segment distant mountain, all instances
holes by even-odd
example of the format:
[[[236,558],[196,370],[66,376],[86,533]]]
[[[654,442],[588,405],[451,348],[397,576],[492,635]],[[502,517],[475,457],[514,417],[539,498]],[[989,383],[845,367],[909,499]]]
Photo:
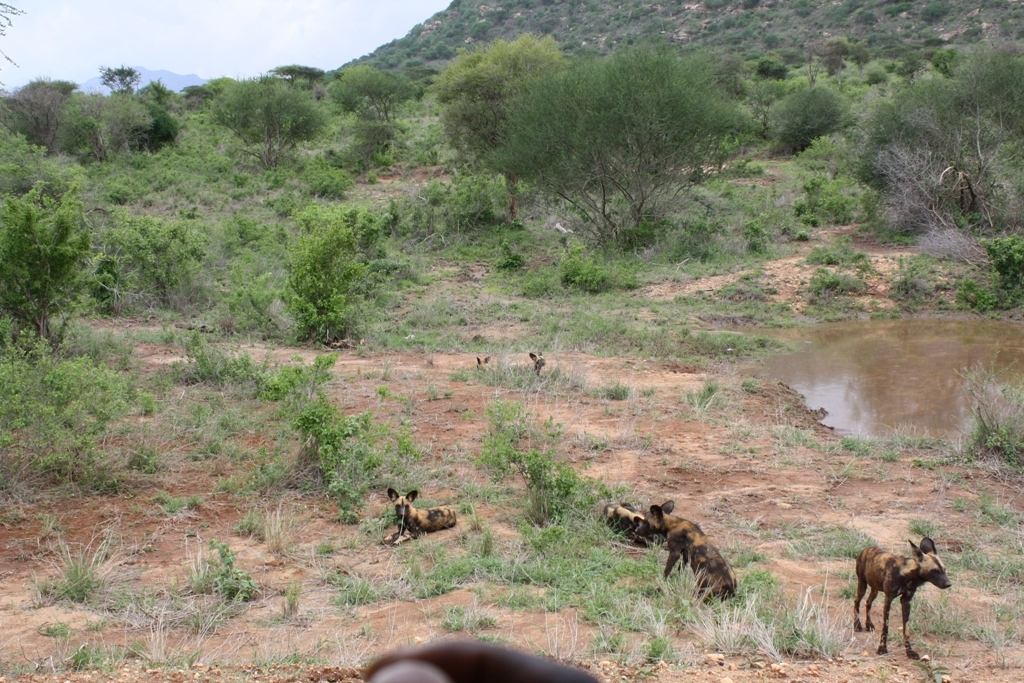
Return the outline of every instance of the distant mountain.
[[[554,37],[565,53],[606,52],[619,45],[652,40],[720,49],[749,59],[774,50],[789,61],[798,61],[809,40],[841,36],[864,42],[874,54],[895,57],[909,49],[936,49],[947,45],[964,46],[972,43],[1003,44],[1024,40],[1024,7],[1017,7],[1016,0],[916,0],[682,0],[654,2],[647,0],[453,0],[450,6],[412,29],[408,35],[385,45],[357,61],[384,68],[441,67],[453,58],[459,48],[500,38],[512,39],[524,33]]]
[[[154,80],[161,80],[163,85],[178,93],[186,87],[204,84],[208,81],[194,74],[182,75],[164,70],[151,71],[143,67],[135,66],[142,76],[140,87],[144,87]],[[87,92],[98,92],[109,93],[109,90],[102,85],[100,77],[97,76],[80,85],[80,90]]]

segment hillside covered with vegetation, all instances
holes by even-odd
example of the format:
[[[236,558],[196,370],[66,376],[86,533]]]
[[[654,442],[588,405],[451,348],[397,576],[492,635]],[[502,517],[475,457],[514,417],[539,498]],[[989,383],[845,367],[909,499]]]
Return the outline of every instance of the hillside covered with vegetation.
[[[413,28],[406,37],[390,42],[359,61],[385,68],[436,68],[450,61],[460,49],[499,39],[511,40],[525,33],[552,36],[567,55],[604,54],[619,46],[664,41],[688,48],[715,48],[749,60],[772,52],[794,67],[804,63],[815,42],[841,36],[860,46],[865,55],[896,58],[906,53],[933,51],[946,46],[997,45],[1015,43],[1024,38],[1024,7],[1008,0],[987,0],[977,3],[949,0],[902,2],[883,0],[846,0],[839,2],[812,0],[716,0],[652,3],[641,0],[510,0],[501,3],[472,0],[454,0],[448,8]]]
[[[988,365],[967,370],[950,392],[970,406],[962,429],[938,435],[899,425],[876,438],[827,430],[799,394],[751,368],[790,347],[784,331],[823,323],[945,317],[972,322],[1020,322],[1024,300],[1024,55],[979,44],[926,49],[919,29],[901,52],[834,34],[794,62],[782,50],[802,44],[780,27],[781,44],[742,55],[686,50],[688,43],[632,44],[595,57],[542,35],[477,43],[433,74],[397,56],[394,71],[360,63],[333,72],[292,64],[255,79],[220,78],[177,94],[125,67],[103,70],[111,95],[81,93],[73,83],[41,79],[0,98],[0,675],[95,681],[153,674],[198,680],[351,680],[356,667],[384,651],[456,632],[534,650],[587,668],[604,680],[790,679],[834,681],[919,674],[901,659],[872,657],[878,634],[854,634],[849,617],[856,554],[872,542],[907,553],[906,538],[935,537],[956,588],[919,592],[911,625],[916,647],[933,655],[920,674],[1006,681],[1024,658],[1024,563],[1021,558],[1024,389]],[[637,545],[604,524],[600,507],[613,499],[641,507],[673,499],[676,513],[698,522],[737,572],[736,596],[707,602],[689,568],[665,580],[663,544]],[[382,544],[397,521],[387,488],[420,492],[416,505],[452,504],[457,527],[394,546]],[[490,26],[605,4],[527,2]],[[723,19],[802,7],[782,3],[720,12]],[[862,6],[886,26],[915,21]],[[809,5],[808,20],[843,5]]]

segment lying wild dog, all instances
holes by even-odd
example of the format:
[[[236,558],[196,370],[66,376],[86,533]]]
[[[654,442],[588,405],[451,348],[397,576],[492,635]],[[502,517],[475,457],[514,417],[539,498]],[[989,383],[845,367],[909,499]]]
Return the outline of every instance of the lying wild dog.
[[[628,504],[610,503],[604,507],[604,514],[607,522],[613,529],[629,535],[633,542],[646,545],[651,537],[657,534],[646,524],[644,515],[634,507]],[[670,513],[674,507],[674,501],[668,501],[661,506],[664,513]]]
[[[603,512],[607,523],[614,529],[622,533],[631,535],[635,534],[637,526],[642,522],[643,516],[636,508],[628,504],[610,503],[604,507]]]
[[[733,570],[697,524],[666,513],[665,506],[652,505],[647,513],[641,530],[649,529],[649,533],[658,533],[666,535],[669,554],[664,574],[668,578],[677,561],[681,559],[692,568],[701,589],[722,598],[734,595],[737,581]],[[674,508],[674,503],[670,502],[669,512]]]
[[[925,583],[931,583],[941,589],[948,589],[952,584],[946,574],[943,563],[937,556],[934,541],[926,536],[921,542],[920,548],[909,540],[913,553],[912,559],[885,552],[879,547],[868,547],[859,554],[856,561],[856,570],[858,586],[854,601],[855,615],[854,631],[859,632],[863,631],[859,616],[859,607],[867,588],[871,588],[865,607],[865,627],[868,632],[875,630],[870,615],[871,606],[880,590],[884,595],[883,627],[877,654],[886,654],[890,607],[895,598],[900,597],[902,612],[902,636],[908,658],[916,660],[921,658],[911,647],[907,630],[911,601],[917,589]]]
[[[533,362],[534,370],[538,376],[540,375],[542,368],[547,364],[541,352],[535,353],[532,352],[528,355]]]
[[[455,509],[451,506],[443,506],[427,509],[416,509],[412,504],[418,496],[418,490],[411,491],[404,496],[400,496],[396,490],[389,488],[387,492],[389,498],[395,505],[395,512],[399,518],[398,529],[396,533],[388,537],[389,542],[399,543],[406,531],[412,539],[420,537],[423,533],[432,532],[454,527],[457,522]]]
[[[477,369],[482,369],[489,364],[490,360],[490,356],[486,356],[485,358],[481,359],[480,357],[476,357],[477,365]]]

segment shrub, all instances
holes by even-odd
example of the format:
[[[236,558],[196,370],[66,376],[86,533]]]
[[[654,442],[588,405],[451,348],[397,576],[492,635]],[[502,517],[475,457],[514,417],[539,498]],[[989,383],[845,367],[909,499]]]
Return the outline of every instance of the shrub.
[[[236,554],[226,543],[212,539],[209,546],[218,553],[218,557],[210,561],[210,569],[215,590],[224,600],[242,602],[251,600],[256,597],[259,591],[251,575],[239,569],[234,566]]]
[[[574,288],[590,293],[598,293],[617,288],[631,289],[637,287],[636,276],[618,269],[600,264],[595,258],[587,254],[582,246],[577,245],[567,250],[560,263],[560,278],[563,285],[567,287]]]
[[[136,216],[120,210],[114,213],[114,225],[103,234],[104,250],[110,261],[109,271],[113,274],[112,282],[125,289],[108,294],[118,299],[133,297],[144,303],[158,302],[173,308],[180,310],[197,298],[199,291],[197,279],[206,251],[206,238],[191,220],[171,221],[148,216]]]
[[[849,274],[832,271],[820,267],[812,276],[809,284],[809,288],[812,295],[812,301],[816,303],[829,300],[840,295],[860,293],[867,287],[863,281]]]
[[[525,262],[525,257],[520,253],[514,250],[512,246],[507,240],[503,240],[500,245],[501,255],[494,266],[499,270],[506,271],[515,271],[521,269]]]
[[[355,296],[352,290],[357,282],[365,276],[368,267],[357,257],[360,246],[371,246],[379,236],[379,222],[374,215],[362,210],[325,209],[321,207],[311,207],[297,217],[296,221],[305,232],[292,252],[287,306],[296,319],[297,331],[300,337],[323,342],[348,336],[354,324]]]
[[[247,352],[233,355],[208,342],[202,334],[197,331],[189,335],[184,344],[185,361],[176,362],[172,366],[180,383],[195,384],[203,383],[222,388],[233,386],[255,393],[266,365],[260,367]]]
[[[78,296],[85,271],[84,264],[90,249],[88,233],[83,229],[83,207],[73,194],[56,199],[45,196],[41,185],[22,198],[7,197],[0,208],[0,314],[8,316],[18,325],[32,328],[37,336],[56,342],[60,335],[51,327],[50,320],[53,315],[70,310]]]
[[[788,72],[788,69],[785,63],[776,58],[766,56],[760,58],[756,67],[755,72],[758,77],[768,80],[785,80]]]
[[[866,253],[853,250],[852,239],[844,235],[837,238],[830,244],[825,246],[812,248],[806,260],[809,265],[818,265],[833,266],[856,269],[861,272],[868,272],[872,270],[871,260]]]
[[[1007,237],[985,240],[983,244],[996,277],[996,285],[1011,299],[1019,299],[1024,293],[1024,237],[1017,235],[1012,235]]]
[[[998,382],[999,373],[993,369],[975,367],[962,374],[964,381],[963,387],[971,402],[972,424],[968,439],[968,448],[972,454],[990,456],[1007,465],[1019,470],[1024,464],[1024,384],[1010,385]]]
[[[86,357],[66,359],[54,355],[45,343],[26,349],[9,348],[0,353],[0,493],[39,477],[50,483],[77,483],[98,488],[111,484],[100,453],[96,449],[96,441],[104,432],[108,424],[122,415],[128,408],[131,388],[127,379],[103,364]]]
[[[382,432],[375,428],[369,413],[345,417],[322,395],[304,407],[294,421],[293,426],[300,434],[304,443],[299,462],[299,471],[311,473],[314,477],[338,503],[340,521],[352,522],[356,521],[356,512],[368,487],[379,483],[378,472],[385,463],[384,452],[376,446]]]
[[[958,282],[956,294],[957,304],[963,308],[982,312],[986,312],[1000,308],[1001,304],[1001,298],[998,293],[991,288],[981,284],[970,278],[964,278]]]
[[[799,152],[811,145],[814,139],[840,130],[845,124],[847,116],[847,105],[842,96],[830,89],[821,86],[797,91],[784,98],[776,109],[774,125],[775,138],[782,146],[794,152]]]
[[[300,177],[301,181],[308,186],[310,194],[315,197],[338,200],[343,199],[345,194],[354,184],[352,177],[344,170],[335,168],[330,165],[321,157],[317,157],[306,165]]]
[[[490,425],[489,432],[484,438],[480,459],[482,464],[491,469],[494,481],[502,481],[512,474],[518,474],[526,485],[529,496],[528,518],[536,524],[544,524],[550,521],[562,521],[596,501],[594,484],[580,477],[570,465],[557,459],[555,453],[534,448],[521,448],[532,442],[552,441],[558,433],[551,421],[544,425],[545,433],[537,433],[528,423],[522,404],[496,400],[485,409]]]

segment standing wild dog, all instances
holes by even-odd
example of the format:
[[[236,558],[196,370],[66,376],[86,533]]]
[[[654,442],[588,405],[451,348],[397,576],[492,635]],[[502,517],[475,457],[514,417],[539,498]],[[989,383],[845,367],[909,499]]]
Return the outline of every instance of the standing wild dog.
[[[908,658],[916,660],[921,658],[911,647],[907,630],[911,601],[917,589],[925,583],[931,583],[941,589],[948,589],[952,584],[946,574],[943,563],[937,556],[934,541],[926,536],[921,542],[920,548],[909,540],[914,556],[909,558],[887,553],[878,547],[868,547],[859,554],[856,561],[856,570],[858,586],[854,601],[855,615],[854,631],[859,632],[866,629],[860,624],[859,607],[867,588],[871,588],[865,607],[865,627],[868,632],[875,630],[870,615],[871,606],[880,590],[885,596],[882,631],[877,654],[886,654],[890,607],[896,597],[900,597],[902,612],[902,636]]]
[[[669,554],[664,574],[667,579],[676,563],[681,559],[690,566],[696,576],[700,588],[722,598],[729,597],[735,594],[736,578],[733,570],[697,524],[666,513],[664,506],[652,505],[645,517],[644,525],[650,529],[650,533],[658,533],[666,535]]]
[[[394,537],[394,542],[399,542],[404,533],[408,531],[410,537],[417,538],[424,533],[437,531],[453,527],[457,524],[455,508],[451,506],[443,506],[427,509],[416,509],[412,504],[419,494],[417,490],[411,491],[404,496],[400,496],[396,490],[389,488],[387,492],[389,498],[395,505],[395,510],[399,520],[398,529]]]
[[[529,356],[533,363],[534,370],[538,376],[540,375],[542,368],[547,364],[541,352],[535,353],[531,352]]]

